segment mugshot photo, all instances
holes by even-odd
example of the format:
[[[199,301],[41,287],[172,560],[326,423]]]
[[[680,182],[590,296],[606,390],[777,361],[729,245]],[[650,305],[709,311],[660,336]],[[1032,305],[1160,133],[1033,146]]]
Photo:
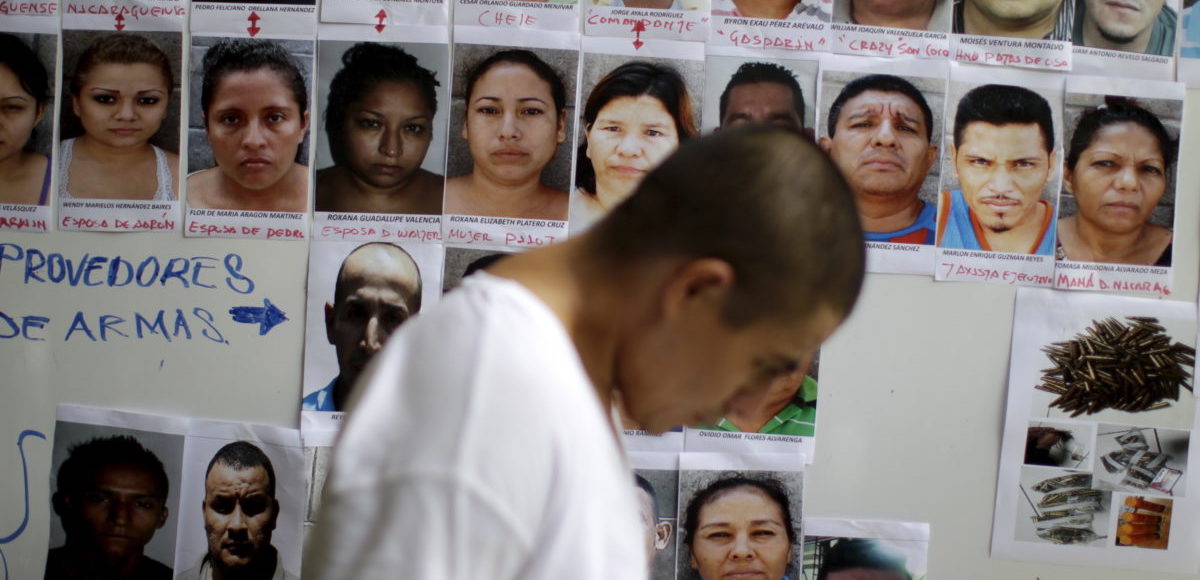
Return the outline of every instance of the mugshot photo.
[[[299,578],[302,542],[301,538],[306,488],[303,471],[304,461],[302,450],[257,441],[188,436],[182,490],[183,503],[180,517],[179,548],[176,560],[175,580],[204,580],[210,578],[243,578],[267,580],[294,580]]]
[[[180,518],[181,478],[184,436],[105,426],[59,421],[56,426],[51,466],[51,507],[49,547],[45,577],[59,579],[107,577],[134,578],[171,578],[176,549],[176,528]]]
[[[821,110],[818,115],[818,144],[830,157],[848,183],[857,203],[867,241],[932,245],[935,231],[938,186],[942,173],[938,163],[941,153],[945,79],[852,71],[825,70],[820,77]]]
[[[308,165],[309,91],[315,42],[308,40],[277,40],[192,37],[190,107],[188,119],[188,159],[187,196],[189,208],[206,209],[305,212],[308,207]]]
[[[399,244],[381,242],[326,242],[311,245],[309,266],[308,313],[306,324],[305,377],[301,409],[305,411],[344,411],[354,386],[363,369],[382,347],[392,332],[439,298],[441,289],[442,249],[440,245],[412,243]]]
[[[1071,41],[1075,9],[1078,2],[1074,0],[1041,0],[1017,3],[1010,3],[1003,0],[953,0],[952,33],[988,36],[996,36],[1065,41]]]
[[[572,157],[569,137],[572,133],[578,52],[572,50],[506,47],[489,45],[456,44],[454,54],[454,78],[449,127],[445,213],[483,216],[566,221]]]
[[[886,27],[910,30],[921,30],[935,32],[949,32],[954,4],[954,0],[905,0],[898,2],[893,2],[874,0],[833,0],[833,22],[876,27]]]
[[[5,111],[0,129],[0,165],[14,168],[0,179],[0,204],[46,205],[50,197],[50,186],[53,169],[50,159],[52,150],[53,122],[57,36],[45,34],[14,34],[0,31],[0,101]]]
[[[1176,0],[1147,0],[1118,4],[1095,0],[1076,0],[1074,4],[1075,17],[1071,41],[1077,46],[1142,53],[1163,56],[1174,56],[1179,5]]]
[[[923,560],[926,544],[922,542],[897,542],[874,538],[805,536],[805,548],[804,573],[801,578],[828,580],[917,580],[925,578],[924,571],[914,564],[916,560]]]
[[[706,60],[703,101],[702,128],[703,134],[745,124],[762,123],[779,125],[804,131],[811,136],[815,125],[816,85],[818,61],[709,55]]]
[[[677,502],[679,474],[678,470],[656,469],[635,469],[633,477],[645,530],[651,577],[655,580],[674,580],[677,555]]]
[[[608,54],[590,53],[584,55],[576,155],[575,182],[570,201],[570,227],[572,234],[581,232],[634,192],[643,176],[654,168],[683,142],[699,135],[699,106],[703,81],[703,62],[678,59],[643,58]]]
[[[1176,171],[1183,102],[1175,99],[1137,99],[1120,96],[1067,92],[1064,110],[1065,121],[1062,190],[1059,199],[1056,257],[1061,260],[1163,266],[1171,266],[1176,192]]]
[[[676,578],[680,580],[717,580],[737,574],[756,574],[765,580],[799,579],[799,565],[802,557],[801,502],[801,474],[797,472],[751,471],[706,471],[680,470],[678,526],[679,548]]]
[[[401,44],[324,40],[319,43],[317,71],[318,116],[313,116],[316,129],[315,211],[411,214],[438,214],[442,212],[449,105],[449,46],[444,44]]]
[[[938,246],[946,248],[1051,256],[1054,250],[1056,205],[1061,165],[1062,95],[1060,91],[1003,84],[985,84],[951,81],[948,103],[941,194],[938,219]]]
[[[62,75],[64,106],[60,107],[61,117],[59,154],[55,162],[59,169],[58,192],[60,199],[126,199],[168,201],[178,198],[179,162],[181,55],[181,35],[173,32],[116,32],[68,30],[63,32]]]

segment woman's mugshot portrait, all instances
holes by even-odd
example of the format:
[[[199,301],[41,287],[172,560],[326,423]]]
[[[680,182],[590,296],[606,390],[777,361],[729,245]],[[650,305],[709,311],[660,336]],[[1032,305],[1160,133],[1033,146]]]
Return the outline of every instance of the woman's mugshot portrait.
[[[253,39],[220,39],[207,49],[201,62],[200,118],[214,166],[191,173],[187,179],[188,203],[191,208],[299,212],[307,211],[308,171],[301,148],[307,133],[309,120],[307,83],[297,58],[279,42]],[[190,169],[204,166],[192,148]],[[294,42],[311,50],[312,42]]]
[[[174,150],[178,142],[178,100],[172,98],[176,83],[179,54],[178,35],[167,33],[68,33],[64,37],[65,78],[70,95],[69,106],[63,106],[62,137],[58,162],[61,171],[58,184],[59,199],[127,199],[165,201],[176,199],[179,160]],[[171,57],[162,47],[172,42]],[[81,53],[76,50],[87,42]]]
[[[445,125],[435,125],[435,116],[439,108],[438,91],[441,83],[436,72],[422,65],[416,56],[397,46],[374,43],[357,43],[341,53],[341,65],[330,81],[324,112],[324,136],[334,165],[317,171],[315,207],[316,211],[413,214],[441,214],[444,184],[443,176],[423,168],[435,137],[445,132]],[[335,48],[336,44],[322,42],[322,49]]]
[[[1083,110],[1069,138],[1063,172],[1064,206],[1058,226],[1057,258],[1076,261],[1165,266],[1171,266],[1173,206],[1167,203],[1173,197],[1174,171],[1178,142],[1158,116],[1131,98],[1104,97],[1104,103]],[[1176,112],[1182,103],[1171,101]],[[1070,200],[1074,201],[1074,211],[1067,207]]]
[[[569,166],[560,165],[556,175],[548,175],[547,167],[564,157],[569,165],[569,151],[563,151],[567,133],[567,88],[562,70],[574,70],[575,55],[566,51],[508,49],[496,51],[474,50],[459,64],[466,67],[462,96],[465,109],[458,134],[470,155],[470,170],[446,181],[445,213],[550,220],[567,219],[568,197],[565,188]],[[462,160],[451,152],[451,162]]]
[[[794,580],[795,563],[801,539],[794,522],[792,500],[784,483],[779,479],[768,474],[743,474],[732,473],[723,475],[705,485],[692,495],[683,514],[683,545],[685,549],[681,557],[686,566],[680,568],[678,578],[689,580],[717,580],[734,577],[761,578],[765,580]]]
[[[50,134],[51,128],[46,113],[52,102],[53,90],[43,57],[23,40],[12,34],[0,33],[0,203],[11,204],[46,205],[49,195],[51,168],[49,157],[49,143],[47,139],[35,139],[35,134]],[[32,41],[49,47],[49,64],[53,66],[54,36],[30,35]]]
[[[632,194],[644,175],[654,168],[684,141],[698,135],[698,126],[691,96],[683,77],[676,68],[666,63],[638,60],[626,62],[613,69],[596,83],[587,96],[582,113],[582,135],[576,158],[576,187],[571,197],[570,226],[574,233],[589,226],[623,200]]]

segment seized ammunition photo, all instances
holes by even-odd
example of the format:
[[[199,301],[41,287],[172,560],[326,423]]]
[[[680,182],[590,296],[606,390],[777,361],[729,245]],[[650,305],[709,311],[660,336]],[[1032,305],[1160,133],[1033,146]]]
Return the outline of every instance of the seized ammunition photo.
[[[1037,532],[1038,537],[1056,544],[1073,544],[1089,542],[1099,538],[1092,530],[1079,528],[1065,527],[1061,526],[1045,530],[1041,530]]]
[[[1033,486],[1034,490],[1042,493],[1046,493],[1068,488],[1085,488],[1090,487],[1092,478],[1090,474],[1083,473],[1060,476],[1043,480]]]
[[[1180,387],[1192,390],[1190,383],[1191,374],[1182,367],[1195,365],[1195,349],[1180,342],[1173,343],[1156,317],[1130,316],[1123,322],[1111,317],[1097,321],[1071,340],[1052,343],[1041,349],[1055,366],[1042,370],[1042,380],[1037,389],[1059,395],[1050,405],[1071,413],[1072,417],[1112,409],[1130,412],[1154,410],[1170,406],[1169,400],[1178,400]],[[1129,444],[1139,446],[1131,434]]]

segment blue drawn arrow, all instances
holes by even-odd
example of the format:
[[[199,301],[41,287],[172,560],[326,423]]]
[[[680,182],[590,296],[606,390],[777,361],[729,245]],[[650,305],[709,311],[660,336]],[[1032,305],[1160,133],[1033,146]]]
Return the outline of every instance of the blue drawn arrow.
[[[275,326],[287,320],[286,314],[267,299],[263,299],[263,307],[232,307],[229,312],[235,322],[255,324],[260,324],[259,335],[265,335]]]
[[[37,431],[28,429],[21,432],[18,437],[17,445],[20,453],[22,470],[23,485],[24,511],[22,520],[14,532],[0,539],[0,544],[5,544],[9,543],[21,535],[26,527],[29,519],[28,474],[25,455],[23,445],[24,439],[29,436],[34,436],[42,439],[46,439],[45,435]],[[3,554],[3,550],[0,550],[0,563],[4,574],[3,578],[7,580],[9,576],[8,572],[7,561]]]

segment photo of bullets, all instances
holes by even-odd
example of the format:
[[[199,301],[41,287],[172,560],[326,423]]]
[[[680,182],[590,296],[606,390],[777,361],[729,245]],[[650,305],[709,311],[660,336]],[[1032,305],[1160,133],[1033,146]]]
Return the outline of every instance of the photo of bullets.
[[[1183,367],[1195,367],[1195,348],[1179,342],[1175,343],[1155,317],[1129,316],[1123,322],[1111,317],[1093,321],[1092,325],[1068,341],[1055,342],[1042,348],[1053,366],[1042,370],[1042,378],[1036,389],[1058,395],[1051,404],[1074,417],[1110,409],[1131,412],[1148,411],[1167,407],[1180,398],[1180,387],[1192,391],[1191,373]]]
[[[1125,499],[1118,521],[1116,533],[1118,546],[1128,546],[1153,549],[1166,549],[1170,527],[1170,517],[1173,501],[1169,499],[1153,498],[1146,498],[1138,496],[1132,496]]]
[[[1039,539],[1057,544],[1082,544],[1103,538],[1094,532],[1095,513],[1103,511],[1107,492],[1090,488],[1092,478],[1090,474],[1069,474],[1040,480],[1029,487],[1034,491],[1045,494],[1034,505],[1032,497],[1029,502],[1034,506],[1034,514],[1031,518],[1036,535]]]
[[[1185,454],[1187,433],[1153,428],[1129,428],[1122,432],[1105,431],[1106,427],[1101,434],[1101,443],[1106,436],[1121,447],[1103,454],[1100,463],[1108,473],[1117,477],[1101,477],[1100,487],[1121,490],[1151,490],[1171,494],[1176,483],[1183,474],[1184,464],[1181,457],[1165,451],[1163,444],[1176,451],[1183,450]],[[1182,448],[1178,441],[1184,442]]]
[[[1033,490],[1043,493],[1048,493],[1067,488],[1086,488],[1091,486],[1092,475],[1084,473],[1072,474],[1046,479],[1039,482],[1033,486]]]

